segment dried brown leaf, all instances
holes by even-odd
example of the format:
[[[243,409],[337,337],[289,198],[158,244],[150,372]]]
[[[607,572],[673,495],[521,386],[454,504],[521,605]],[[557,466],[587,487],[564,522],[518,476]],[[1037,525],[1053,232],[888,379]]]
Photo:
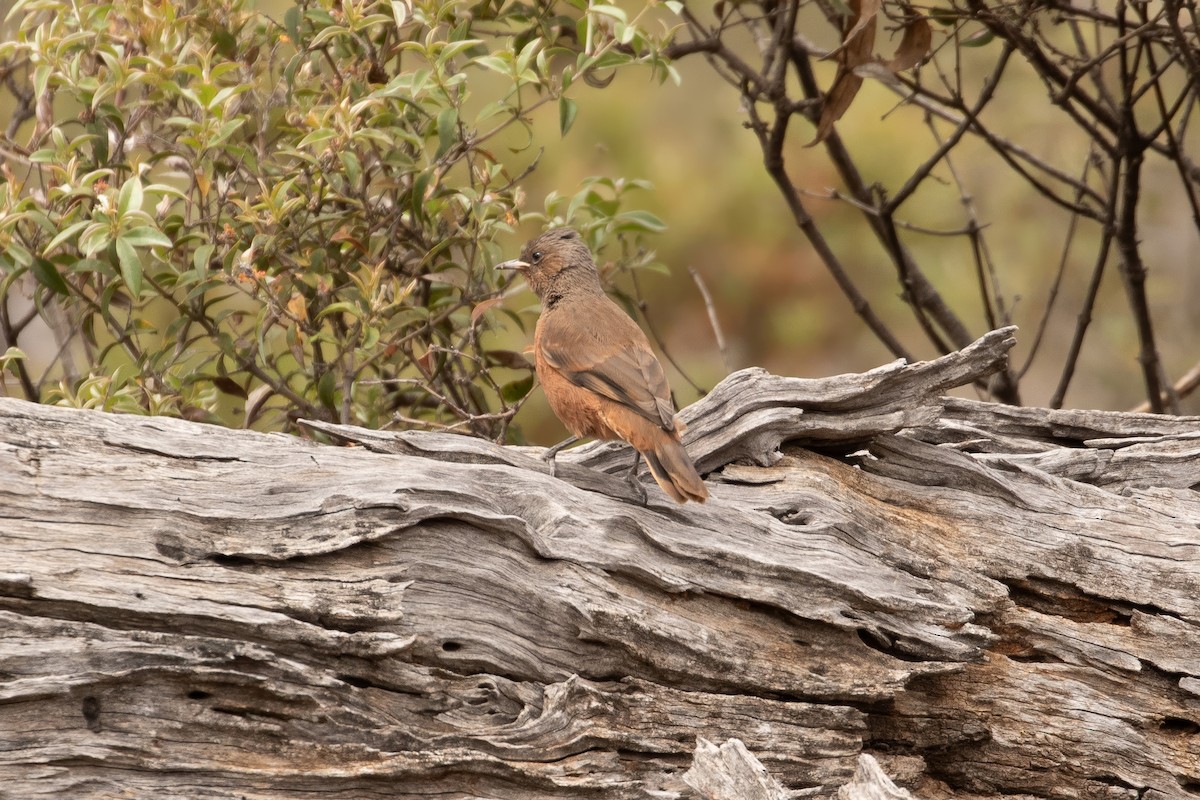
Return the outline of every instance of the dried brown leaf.
[[[807,146],[813,146],[825,140],[832,132],[834,124],[846,113],[864,80],[854,70],[872,60],[876,31],[875,21],[881,0],[851,0],[850,7],[854,15],[849,21],[848,29],[843,44],[837,54],[839,66],[832,85],[824,100],[816,136]]]
[[[271,386],[266,383],[257,387],[248,394],[245,409],[243,426],[248,429],[258,418],[266,402],[275,393]]]
[[[930,24],[924,16],[917,16],[906,25],[901,42],[894,56],[887,64],[888,68],[894,72],[906,70],[916,66],[922,62],[930,51],[932,43],[932,30]]]
[[[471,326],[473,327],[481,316],[489,310],[499,304],[503,299],[499,297],[495,297],[483,301],[478,304],[472,309],[470,317]]]
[[[431,350],[426,350],[422,354],[414,359],[414,362],[426,379],[430,378],[433,374],[433,359]]]
[[[528,369],[532,367],[532,364],[526,356],[518,352],[507,350],[492,350],[487,353],[488,359],[493,365],[515,369]]]
[[[815,138],[805,146],[813,146],[825,140],[832,132],[833,126],[846,112],[861,86],[863,79],[852,72],[839,69],[833,85],[825,98]]]
[[[308,321],[308,311],[306,298],[301,293],[295,293],[289,300],[286,307],[291,319],[296,321],[303,322]]]
[[[850,21],[850,27],[843,39],[843,50],[852,49],[854,45],[853,40],[866,30],[868,25],[872,26],[869,35],[872,47],[874,40],[874,23],[881,5],[881,0],[851,0],[849,5],[854,15]]]
[[[229,377],[223,376],[213,377],[213,384],[223,393],[246,399],[248,396],[246,389]]]

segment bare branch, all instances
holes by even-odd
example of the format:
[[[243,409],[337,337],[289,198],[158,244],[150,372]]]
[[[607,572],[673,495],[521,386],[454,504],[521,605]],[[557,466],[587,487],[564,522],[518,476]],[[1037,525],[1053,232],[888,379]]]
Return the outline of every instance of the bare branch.
[[[689,267],[689,271],[704,301],[707,313],[726,372],[733,372],[733,366],[730,361],[726,342],[716,311],[712,296],[699,272],[693,267]]]

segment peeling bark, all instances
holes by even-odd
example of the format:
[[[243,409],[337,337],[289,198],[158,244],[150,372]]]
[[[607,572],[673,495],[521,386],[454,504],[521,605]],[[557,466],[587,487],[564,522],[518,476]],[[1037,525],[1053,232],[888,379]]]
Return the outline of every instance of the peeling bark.
[[[629,454],[620,444],[594,444],[563,453],[554,479],[536,452],[446,434],[388,433],[310,422],[317,435],[357,446],[344,447],[159,418],[138,418],[0,401],[0,798],[216,797],[563,798],[695,798],[697,740],[738,741],[789,797],[915,797],[1200,798],[1200,418],[1002,407],[943,395],[1000,369],[1013,342],[1009,328],[938,360],[813,381],[739,371],[686,411],[686,443],[713,490],[709,504],[677,507],[648,482],[649,504],[641,507],[620,476]],[[858,769],[879,772],[873,788],[852,794]]]

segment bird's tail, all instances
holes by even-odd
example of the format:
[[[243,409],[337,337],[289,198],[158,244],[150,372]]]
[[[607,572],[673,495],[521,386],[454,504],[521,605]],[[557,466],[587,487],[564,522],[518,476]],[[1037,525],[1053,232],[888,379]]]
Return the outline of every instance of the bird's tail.
[[[708,491],[696,469],[692,460],[680,442],[665,434],[656,443],[653,449],[642,452],[652,475],[661,488],[678,503],[683,503],[689,500],[703,502],[708,498]]]

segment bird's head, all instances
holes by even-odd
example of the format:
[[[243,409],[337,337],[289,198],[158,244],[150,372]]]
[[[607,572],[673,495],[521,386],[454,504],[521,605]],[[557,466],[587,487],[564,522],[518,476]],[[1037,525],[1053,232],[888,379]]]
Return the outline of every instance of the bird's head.
[[[571,290],[600,291],[599,278],[591,252],[578,233],[570,228],[555,228],[544,233],[528,242],[522,250],[520,257],[497,265],[495,269],[517,271],[524,275],[529,286],[543,302],[557,295],[561,297]]]

